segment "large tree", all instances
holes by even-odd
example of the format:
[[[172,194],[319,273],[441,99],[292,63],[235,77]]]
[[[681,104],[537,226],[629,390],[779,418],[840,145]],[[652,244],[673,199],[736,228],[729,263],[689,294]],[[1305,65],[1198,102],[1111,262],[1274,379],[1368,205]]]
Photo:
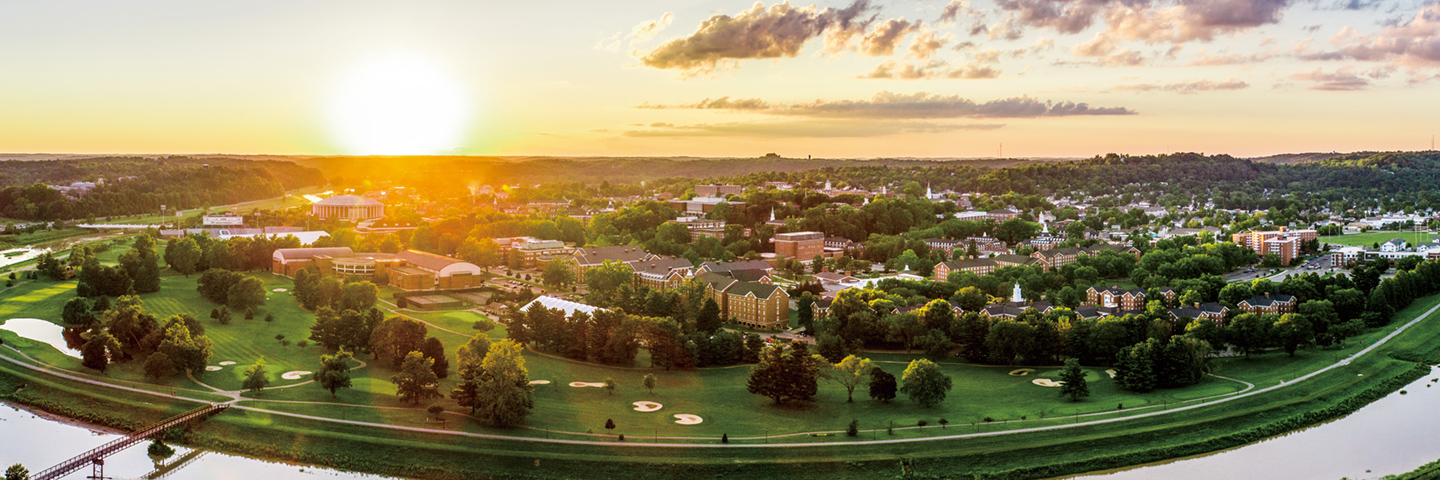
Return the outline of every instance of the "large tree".
[[[168,243],[165,256],[170,267],[177,272],[186,276],[195,273],[203,254],[195,240],[188,236]]]
[[[258,360],[245,371],[245,379],[243,382],[242,387],[252,392],[258,392],[267,386],[270,382],[267,376],[263,358]]]
[[[839,384],[847,390],[847,402],[853,402],[853,391],[860,385],[867,382],[874,367],[869,359],[849,355],[839,362],[832,365],[826,378]]]
[[[397,367],[404,361],[407,354],[419,350],[428,335],[428,330],[425,324],[412,319],[395,316],[384,320],[377,325],[373,330],[370,342],[370,349],[377,359],[389,359],[393,365]]]
[[[1063,396],[1068,395],[1072,402],[1078,402],[1081,398],[1088,397],[1090,394],[1085,376],[1085,372],[1081,369],[1078,359],[1074,358],[1070,358],[1065,361],[1065,366],[1060,375],[1061,389],[1059,393]]]
[[[396,385],[398,401],[418,404],[429,399],[442,396],[435,390],[439,380],[432,369],[434,363],[418,351],[412,351],[405,355],[398,373],[392,376],[391,381]]]
[[[713,298],[706,298],[696,317],[696,329],[703,332],[712,333],[720,329],[722,322],[720,310],[718,305]]]
[[[258,278],[250,276],[245,276],[229,288],[226,297],[226,303],[229,308],[238,312],[244,312],[255,307],[263,305],[267,299],[263,281]]]
[[[551,288],[556,288],[570,284],[575,281],[575,274],[571,267],[573,262],[567,259],[556,259],[547,263],[544,268],[541,275],[542,281],[545,285]]]
[[[1275,338],[1283,347],[1288,354],[1293,357],[1297,349],[1310,344],[1314,338],[1314,328],[1304,315],[1293,313],[1283,314],[1272,326],[1271,330]]]
[[[792,400],[809,401],[817,392],[818,371],[813,357],[809,353],[805,343],[791,342],[791,344],[771,343],[765,346],[760,355],[759,363],[753,367],[747,382],[747,391],[772,398],[778,405]]]
[[[420,350],[425,357],[432,361],[432,370],[440,380],[449,377],[449,363],[442,343],[437,337],[429,337],[422,346]]]
[[[497,426],[510,426],[522,424],[534,406],[533,395],[534,386],[530,384],[525,360],[522,354],[523,346],[509,340],[501,340],[492,344],[482,363],[476,401],[478,408],[476,413],[479,418]]]
[[[899,390],[924,407],[930,407],[943,402],[952,386],[952,379],[943,373],[935,363],[927,359],[912,360],[904,371],[901,378],[903,384]]]
[[[895,398],[898,389],[898,385],[895,376],[878,367],[874,367],[871,371],[869,385],[869,396],[873,399],[879,400],[887,403]]]
[[[336,391],[340,388],[350,388],[352,383],[349,371],[349,361],[352,357],[351,353],[341,348],[335,355],[322,355],[320,359],[321,366],[315,376],[315,381],[323,388],[330,391],[332,398],[336,398]]]
[[[104,331],[98,331],[91,334],[87,342],[81,347],[82,359],[82,366],[104,372],[111,361],[119,360],[123,354],[120,343],[111,335]]]

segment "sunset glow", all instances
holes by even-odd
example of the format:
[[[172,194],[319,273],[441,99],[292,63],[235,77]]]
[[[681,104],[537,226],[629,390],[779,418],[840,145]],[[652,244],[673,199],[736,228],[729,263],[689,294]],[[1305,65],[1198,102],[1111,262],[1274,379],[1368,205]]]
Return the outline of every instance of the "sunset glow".
[[[390,54],[367,61],[346,73],[344,79],[335,89],[329,109],[329,122],[338,140],[350,153],[368,155],[381,154],[390,155],[443,153],[457,148],[466,124],[469,97],[465,89],[432,64],[417,57],[400,54]]]

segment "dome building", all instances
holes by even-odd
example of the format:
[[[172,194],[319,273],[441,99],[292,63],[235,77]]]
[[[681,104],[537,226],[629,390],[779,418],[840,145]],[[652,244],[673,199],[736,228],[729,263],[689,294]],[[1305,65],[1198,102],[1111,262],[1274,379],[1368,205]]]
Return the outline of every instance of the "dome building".
[[[370,198],[354,195],[335,195],[312,204],[312,214],[322,220],[335,219],[353,221],[369,220],[384,217],[384,205],[378,201]]]

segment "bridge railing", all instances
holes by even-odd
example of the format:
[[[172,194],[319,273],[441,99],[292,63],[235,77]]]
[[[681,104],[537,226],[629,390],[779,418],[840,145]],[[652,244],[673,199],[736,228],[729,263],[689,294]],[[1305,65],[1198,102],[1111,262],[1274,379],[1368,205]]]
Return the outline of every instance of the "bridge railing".
[[[162,432],[171,427],[184,424],[201,417],[227,409],[229,404],[209,404],[152,425],[143,429],[95,448],[38,473],[32,476],[32,480],[54,480],[91,464],[94,460],[106,457]]]

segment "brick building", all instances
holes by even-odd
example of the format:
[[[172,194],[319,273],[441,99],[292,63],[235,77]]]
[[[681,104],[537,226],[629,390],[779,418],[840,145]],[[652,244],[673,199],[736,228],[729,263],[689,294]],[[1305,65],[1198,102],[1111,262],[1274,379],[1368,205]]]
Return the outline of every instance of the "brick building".
[[[803,260],[809,260],[823,252],[824,244],[824,234],[820,232],[807,231],[803,232],[784,233],[776,234],[773,239],[776,254],[785,257]]]

